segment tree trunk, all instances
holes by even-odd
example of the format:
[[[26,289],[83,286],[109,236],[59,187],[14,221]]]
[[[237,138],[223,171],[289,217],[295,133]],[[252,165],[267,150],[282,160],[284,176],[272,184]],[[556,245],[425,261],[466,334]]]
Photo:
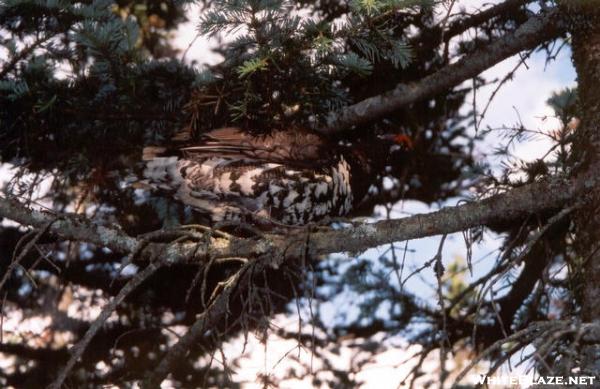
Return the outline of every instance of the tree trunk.
[[[573,148],[573,167],[575,173],[590,169],[596,170],[594,179],[600,179],[600,171],[596,171],[600,165],[600,16],[598,1],[575,0],[563,2],[563,6],[568,14],[569,28],[572,34],[573,44],[573,57],[578,77],[578,90],[581,113],[581,125],[576,130]],[[583,207],[575,216],[576,240],[576,248],[584,280],[580,293],[582,300],[582,318],[584,322],[600,323],[600,193],[596,190],[588,193],[582,200]],[[596,376],[600,375],[600,340],[592,336],[584,346],[582,358],[582,372]]]

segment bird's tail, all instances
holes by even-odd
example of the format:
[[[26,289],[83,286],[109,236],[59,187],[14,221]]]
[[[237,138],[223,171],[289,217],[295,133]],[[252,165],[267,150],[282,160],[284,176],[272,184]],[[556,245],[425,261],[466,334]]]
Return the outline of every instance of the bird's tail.
[[[180,172],[179,162],[179,158],[175,156],[168,157],[157,157],[147,160],[143,174],[144,180],[141,182],[147,185],[152,189],[168,190],[176,190],[182,182],[183,178]]]
[[[142,156],[142,160],[145,161],[150,161],[154,159],[162,156],[166,153],[167,149],[164,147],[152,146],[148,146],[143,148]]]

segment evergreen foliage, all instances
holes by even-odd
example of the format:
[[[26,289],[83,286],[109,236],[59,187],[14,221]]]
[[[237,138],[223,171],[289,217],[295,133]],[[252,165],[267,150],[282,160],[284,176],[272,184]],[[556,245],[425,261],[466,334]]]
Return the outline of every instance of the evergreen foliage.
[[[401,2],[354,2],[345,22],[332,22],[299,16],[301,12],[289,1],[221,1],[203,16],[199,29],[202,33],[212,35],[235,32],[236,38],[219,51],[226,59],[222,66],[214,69],[213,82],[201,89],[207,95],[215,95],[215,90],[227,90],[227,96],[219,96],[213,106],[223,99],[227,103],[219,106],[225,113],[219,120],[235,122],[252,129],[259,127],[265,129],[293,124],[304,126],[315,126],[330,111],[349,103],[346,80],[351,73],[361,77],[370,75],[376,63],[390,62],[396,69],[404,68],[410,64],[410,48],[403,40],[403,33],[396,30],[386,15],[398,8],[415,7],[418,2],[407,3]],[[211,110],[210,104],[199,116],[205,121]],[[208,104],[200,95],[203,107]],[[214,126],[215,122],[209,120],[207,126]],[[424,2],[419,7],[431,7]],[[291,84],[296,86],[292,89],[286,87]]]

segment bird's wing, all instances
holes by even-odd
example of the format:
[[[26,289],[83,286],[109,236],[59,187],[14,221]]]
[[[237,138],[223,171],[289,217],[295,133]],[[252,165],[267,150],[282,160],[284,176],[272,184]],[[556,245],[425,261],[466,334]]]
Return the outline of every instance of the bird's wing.
[[[180,148],[186,158],[197,160],[217,157],[230,159],[282,164],[288,166],[301,168],[305,167],[320,166],[330,161],[332,153],[326,146],[326,141],[320,136],[309,132],[296,130],[284,131],[274,131],[266,135],[251,135],[238,128],[221,128],[205,134],[197,144]]]

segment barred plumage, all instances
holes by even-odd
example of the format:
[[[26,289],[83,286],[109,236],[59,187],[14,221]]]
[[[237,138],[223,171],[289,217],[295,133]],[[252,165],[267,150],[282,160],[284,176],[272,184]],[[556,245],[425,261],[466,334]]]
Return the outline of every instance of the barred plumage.
[[[234,127],[209,132],[196,146],[180,148],[177,156],[158,156],[167,152],[162,149],[145,150],[147,163],[144,175],[152,187],[171,194],[178,200],[199,212],[208,215],[213,222],[236,220],[255,220],[272,221],[289,225],[301,225],[320,220],[327,216],[343,216],[351,211],[354,203],[366,193],[365,169],[359,165],[366,160],[350,149],[346,150],[334,143],[312,133],[301,131],[275,131],[269,135],[251,136]]]

